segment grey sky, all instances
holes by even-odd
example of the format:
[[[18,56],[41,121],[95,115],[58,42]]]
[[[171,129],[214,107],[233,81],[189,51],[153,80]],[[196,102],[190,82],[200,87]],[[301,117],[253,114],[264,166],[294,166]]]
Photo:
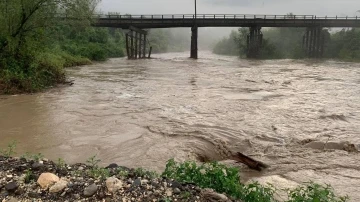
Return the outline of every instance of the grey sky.
[[[320,16],[336,16],[352,16],[356,15],[360,16],[360,13],[355,12],[360,9],[360,0],[198,0],[198,13],[215,14],[285,14],[291,12],[299,15],[306,14],[312,14]],[[192,14],[194,11],[194,0],[103,0],[99,8],[104,12],[115,12],[137,14]]]

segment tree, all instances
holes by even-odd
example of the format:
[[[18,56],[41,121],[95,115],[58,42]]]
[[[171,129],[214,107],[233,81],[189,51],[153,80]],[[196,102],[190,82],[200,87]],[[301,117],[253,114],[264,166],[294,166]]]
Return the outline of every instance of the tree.
[[[77,22],[81,21],[81,24],[89,23],[92,15],[99,1],[100,0],[23,0],[6,0],[0,2],[0,24],[1,28],[0,35],[0,54],[2,54],[6,51],[14,51],[13,53],[18,56],[22,47],[26,42],[27,38],[38,34],[45,29],[53,26],[58,23]]]

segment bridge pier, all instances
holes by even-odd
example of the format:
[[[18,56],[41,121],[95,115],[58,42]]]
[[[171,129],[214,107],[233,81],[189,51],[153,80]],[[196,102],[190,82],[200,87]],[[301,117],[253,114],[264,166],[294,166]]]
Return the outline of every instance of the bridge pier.
[[[147,36],[148,32],[134,27],[130,27],[129,30],[130,30],[126,35],[126,49],[128,57],[128,59],[141,59],[146,58],[146,48]],[[150,47],[149,52],[148,58],[150,58],[151,54],[152,47]]]
[[[191,29],[192,34],[191,37],[191,49],[190,58],[197,59],[198,59],[198,28],[197,26],[193,26]]]
[[[322,58],[324,52],[325,38],[325,34],[323,31],[322,27],[308,27],[306,30],[306,32],[303,37],[303,49],[307,57],[312,58]]]
[[[260,55],[260,50],[262,46],[263,39],[263,35],[261,31],[261,27],[250,27],[250,32],[247,37],[247,57],[250,58],[258,58]]]

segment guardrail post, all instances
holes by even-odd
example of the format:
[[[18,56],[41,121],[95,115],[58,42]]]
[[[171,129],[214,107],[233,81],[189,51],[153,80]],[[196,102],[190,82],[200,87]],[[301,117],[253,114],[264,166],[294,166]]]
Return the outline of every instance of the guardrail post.
[[[348,16],[346,16],[346,21],[348,18]]]
[[[336,14],[336,19],[338,19],[337,15]]]

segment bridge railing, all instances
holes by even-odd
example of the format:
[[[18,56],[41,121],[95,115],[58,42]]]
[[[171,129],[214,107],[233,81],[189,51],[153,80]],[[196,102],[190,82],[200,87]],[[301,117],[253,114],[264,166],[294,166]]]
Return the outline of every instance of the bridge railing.
[[[316,19],[331,19],[348,20],[346,19],[353,20],[360,20],[360,17],[337,16],[333,17],[323,16],[320,17],[315,15],[253,15],[245,14],[241,15],[237,14],[201,14],[197,15],[189,14],[182,15],[178,14],[173,15],[169,14],[165,15],[129,15],[107,14],[97,14],[92,17],[103,19],[103,18],[112,19],[132,19],[136,20],[143,19],[156,19],[154,20],[163,19],[269,19],[274,20],[279,19],[297,19],[301,20],[301,19],[305,20]]]

